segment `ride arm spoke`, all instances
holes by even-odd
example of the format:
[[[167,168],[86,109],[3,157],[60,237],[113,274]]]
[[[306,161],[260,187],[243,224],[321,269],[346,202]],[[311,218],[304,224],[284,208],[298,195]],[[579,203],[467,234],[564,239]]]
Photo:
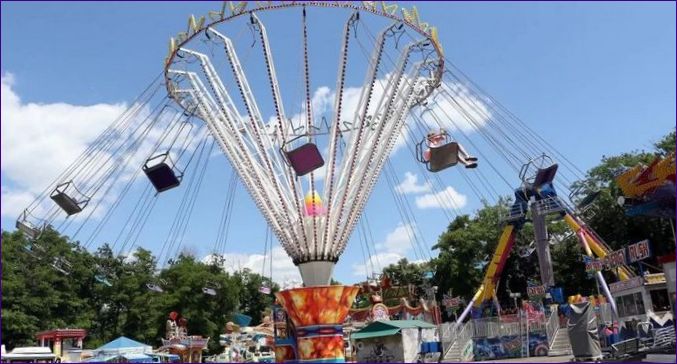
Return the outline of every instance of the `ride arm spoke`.
[[[365,169],[371,172],[364,175],[362,188],[356,190],[358,194],[355,198],[355,204],[351,205],[351,210],[348,217],[346,225],[343,231],[343,236],[339,239],[335,249],[336,254],[340,254],[345,248],[349,237],[360,217],[360,213],[364,208],[368,198],[376,183],[387,158],[394,147],[400,130],[406,119],[407,112],[415,99],[415,86],[411,85],[407,88],[403,89],[403,95],[397,98],[403,101],[395,107],[391,122],[387,123],[388,127],[383,130],[383,138],[387,144],[384,148],[380,149],[377,154],[373,156],[374,164]]]
[[[253,166],[256,162],[249,156],[251,152],[238,142],[239,133],[235,132],[233,123],[224,116],[214,111],[206,90],[197,77],[193,76],[190,80],[194,88],[191,94],[195,101],[201,114],[206,122],[212,134],[218,142],[221,148],[231,160],[233,168],[237,170],[243,181],[246,188],[270,225],[274,228],[282,244],[288,247],[292,246],[293,239],[279,223],[280,209],[268,193],[272,188],[265,188],[263,181],[256,172],[263,168]]]
[[[336,94],[334,102],[334,117],[332,125],[330,127],[330,136],[328,168],[325,178],[325,185],[323,190],[328,199],[326,212],[328,221],[331,221],[333,196],[335,184],[334,175],[337,157],[337,148],[339,144],[339,137],[342,137],[341,127],[342,104],[345,85],[345,78],[349,47],[350,35],[350,30],[353,23],[357,18],[357,12],[353,13],[344,26],[344,33],[340,56],[339,69],[336,84]],[[325,224],[324,231],[322,236],[323,248],[323,254],[326,254],[326,245],[328,244],[330,231],[330,224]]]
[[[346,202],[346,189],[342,186],[349,186],[355,172],[355,165],[357,152],[361,147],[365,129],[366,117],[374,91],[375,84],[382,58],[384,49],[386,35],[391,27],[382,31],[378,38],[372,56],[369,69],[365,77],[366,81],[364,84],[369,86],[363,87],[358,108],[355,114],[356,120],[359,124],[359,128],[353,132],[348,153],[347,158],[343,158],[340,176],[337,185],[337,195],[342,192],[342,197],[339,202],[338,195],[332,207],[335,211],[328,217],[336,224],[332,235],[331,244],[337,244],[336,237],[337,239],[338,228],[341,224],[343,218]]]
[[[356,170],[365,172],[360,179],[351,185],[347,186],[346,200],[356,202],[351,204],[348,214],[349,220],[356,215],[354,212],[359,204],[361,198],[365,198],[369,194],[363,194],[365,183],[370,180],[374,168],[370,168],[372,165],[379,166],[380,159],[376,158],[384,148],[378,148],[383,143],[389,143],[391,138],[397,135],[393,127],[396,126],[395,120],[392,116],[397,115],[395,106],[401,95],[406,94],[406,90],[401,90],[402,81],[413,50],[417,44],[410,44],[402,54],[398,62],[395,74],[390,77],[375,110],[375,115],[382,114],[381,120],[374,128],[370,124],[369,131],[366,136],[367,140],[365,144],[373,147],[360,149],[360,153],[356,157],[358,160]],[[350,235],[345,230],[340,232],[340,236],[346,238]],[[419,64],[414,73],[414,78],[417,74],[421,67]]]

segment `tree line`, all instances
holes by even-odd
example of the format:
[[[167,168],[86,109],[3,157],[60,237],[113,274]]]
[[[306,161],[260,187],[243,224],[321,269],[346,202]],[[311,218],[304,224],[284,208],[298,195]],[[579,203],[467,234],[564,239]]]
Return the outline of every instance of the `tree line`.
[[[264,310],[270,309],[273,299],[271,295],[262,294],[259,289],[264,282],[276,292],[279,288],[268,279],[246,269],[233,273],[226,272],[218,261],[208,265],[189,255],[182,255],[160,270],[152,252],[140,248],[128,257],[116,256],[108,245],[103,245],[92,253],[51,229],[46,229],[34,243],[39,249],[31,250],[32,244],[19,231],[2,233],[2,342],[9,348],[36,344],[35,334],[39,331],[60,328],[82,328],[88,331],[85,348],[94,348],[123,335],[156,347],[160,346],[168,314],[175,310],[188,320],[188,333],[212,338],[209,343],[210,353],[219,352],[218,338],[235,312],[243,313],[252,317],[252,324],[260,324]],[[60,256],[71,265],[66,274],[57,270],[52,266]],[[164,292],[156,292],[148,289],[147,284],[160,284]],[[204,294],[202,288],[207,287],[215,289],[216,295]],[[110,282],[110,286],[97,280],[98,274]]]

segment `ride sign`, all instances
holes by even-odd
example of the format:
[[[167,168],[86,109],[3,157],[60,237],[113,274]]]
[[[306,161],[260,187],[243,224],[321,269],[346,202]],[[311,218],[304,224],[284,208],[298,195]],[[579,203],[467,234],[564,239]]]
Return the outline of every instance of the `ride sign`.
[[[627,248],[627,257],[629,263],[633,263],[638,261],[643,260],[651,256],[649,240],[644,240],[634,244],[629,245]]]
[[[621,249],[610,253],[603,258],[603,263],[606,270],[611,270],[626,264],[625,249]]]
[[[620,281],[609,284],[609,291],[612,293],[623,291],[633,288],[640,287],[644,284],[644,277],[634,277],[624,281]]]
[[[546,286],[544,285],[539,285],[535,286],[528,286],[527,289],[527,294],[530,298],[541,297],[545,296],[546,292]]]
[[[602,271],[604,266],[602,260],[597,259],[587,256],[583,256],[583,259],[585,263],[585,271],[588,273],[593,273],[598,271]]]
[[[443,305],[448,308],[455,308],[461,305],[461,301],[460,297],[452,297],[450,296],[445,294],[442,301]]]

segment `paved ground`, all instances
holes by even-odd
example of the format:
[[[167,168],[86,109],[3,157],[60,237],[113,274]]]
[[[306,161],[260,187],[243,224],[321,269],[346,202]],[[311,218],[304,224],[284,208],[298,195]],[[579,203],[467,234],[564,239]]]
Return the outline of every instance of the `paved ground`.
[[[481,361],[479,363],[560,363],[569,362],[572,357],[569,354],[565,356],[543,357],[520,358],[508,359],[501,360]]]
[[[570,355],[564,355],[566,356],[545,357],[541,357],[521,358],[500,360],[488,361],[483,361],[479,363],[561,363],[570,362],[573,357]],[[652,355],[648,355],[647,358],[642,362],[665,363],[676,363],[676,358],[674,354],[654,354]]]

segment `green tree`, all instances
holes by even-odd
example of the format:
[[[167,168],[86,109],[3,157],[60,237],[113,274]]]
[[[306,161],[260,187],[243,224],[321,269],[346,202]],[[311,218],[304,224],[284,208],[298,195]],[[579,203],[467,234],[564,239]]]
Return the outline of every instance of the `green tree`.
[[[618,205],[617,198],[623,194],[614,179],[618,174],[641,163],[647,165],[659,156],[664,156],[675,151],[675,133],[673,130],[654,145],[656,149],[652,151],[637,151],[624,153],[616,156],[603,157],[600,164],[588,171],[584,180],[577,183],[588,190],[601,192],[593,206],[595,212],[586,222],[614,249],[648,238],[652,244],[653,254],[658,255],[663,255],[674,251],[674,231],[669,219],[641,216],[632,217],[625,215],[624,209]]]
[[[279,291],[279,287],[268,278],[252,272],[248,269],[243,269],[242,271],[235,273],[234,277],[242,288],[239,310],[242,313],[252,317],[252,325],[256,325],[262,323],[263,313],[268,311],[274,300],[272,294]],[[271,295],[263,294],[259,290],[264,284],[271,288]]]
[[[257,289],[266,281],[276,292],[279,288],[268,279],[247,271],[232,275],[225,272],[220,264],[207,265],[188,255],[182,255],[158,273],[156,259],[149,250],[138,249],[128,257],[116,256],[108,245],[102,245],[93,254],[48,228],[34,244],[30,244],[20,232],[2,232],[2,292],[3,296],[2,315],[3,342],[10,349],[18,345],[35,345],[35,333],[42,330],[71,327],[88,329],[85,347],[93,348],[122,335],[157,346],[164,335],[167,316],[172,311],[180,312],[188,321],[189,334],[211,337],[209,348],[211,352],[221,351],[218,340],[233,312],[243,312],[254,317],[254,324],[261,322],[261,313],[272,304],[272,296],[261,294]],[[159,279],[165,280],[164,293],[151,292],[146,285]],[[204,294],[202,288],[209,286],[216,289],[216,296]],[[112,286],[104,284],[94,278],[99,275],[104,275]],[[55,271],[53,264],[67,269],[68,275]],[[29,253],[31,245],[37,247],[33,253]]]
[[[46,229],[37,241],[31,245],[19,232],[9,233],[3,231],[2,238],[3,284],[2,331],[6,338],[5,342],[10,347],[35,343],[35,333],[42,330],[68,326],[89,328],[95,315],[88,303],[91,280],[91,256],[77,245],[69,243],[66,239],[51,229]],[[53,266],[61,267],[67,274],[56,271]],[[28,250],[30,246],[34,246],[32,254]]]
[[[216,266],[208,265],[198,261],[193,256],[180,255],[171,265],[161,272],[160,277],[167,282],[167,289],[157,297],[161,302],[161,309],[156,322],[163,335],[167,315],[173,311],[179,312],[188,322],[188,333],[194,335],[200,335],[213,338],[208,345],[211,353],[219,350],[218,335],[223,332],[228,316],[236,309],[241,297],[242,288],[237,280]],[[217,292],[215,296],[204,294],[202,288],[209,286]]]

